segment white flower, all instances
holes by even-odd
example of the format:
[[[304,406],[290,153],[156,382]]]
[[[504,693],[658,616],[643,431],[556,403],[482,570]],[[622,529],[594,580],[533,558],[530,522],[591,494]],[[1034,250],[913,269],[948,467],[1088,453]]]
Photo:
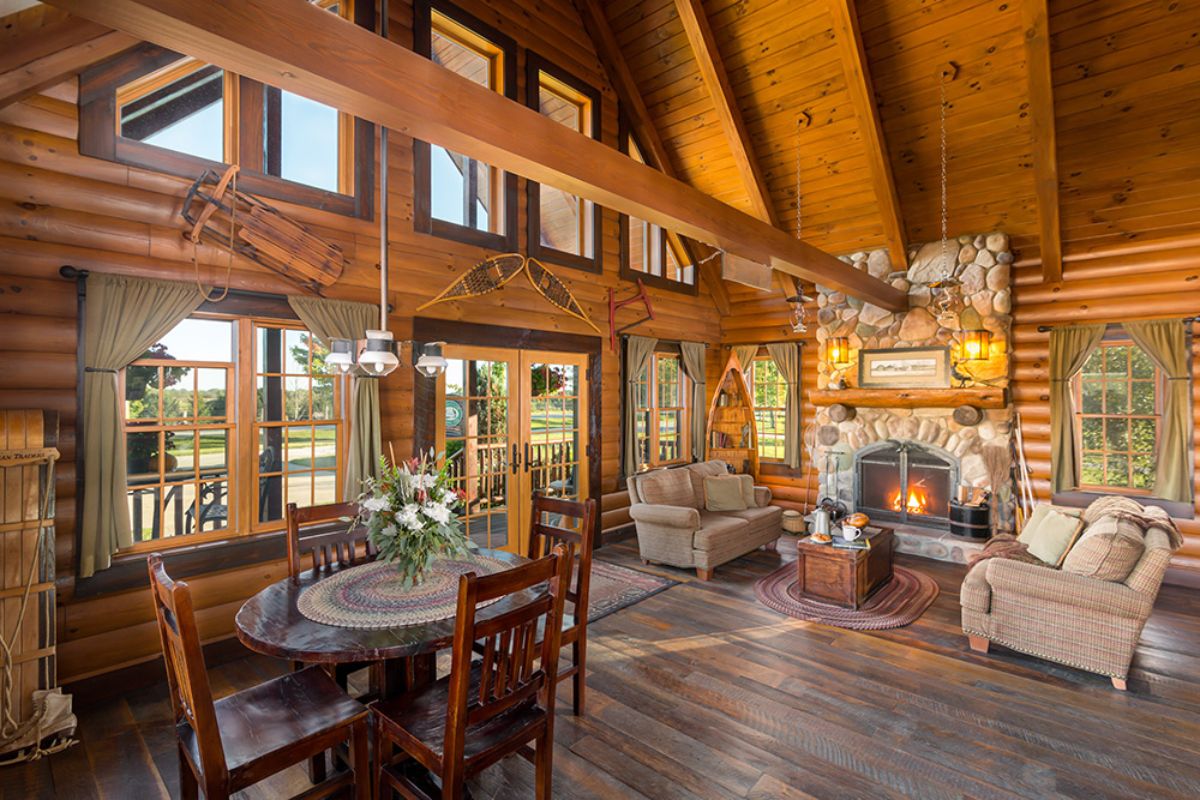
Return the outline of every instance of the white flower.
[[[387,509],[389,504],[387,499],[383,497],[369,497],[362,501],[362,507],[369,512],[373,513],[383,511]]]
[[[436,487],[437,475],[425,473],[415,476],[415,480],[419,488],[428,489]]]
[[[388,524],[382,528],[380,532],[384,537],[389,539],[393,538],[398,534],[398,530],[394,524]]]
[[[452,489],[443,489],[440,498],[440,502],[447,507],[451,507],[457,503],[458,499],[456,492]]]
[[[441,524],[446,524],[450,518],[450,510],[445,506],[433,503],[427,503],[423,509],[425,516]]]
[[[418,515],[421,509],[417,504],[407,504],[401,511],[397,512],[395,516],[397,522],[405,528],[410,529],[420,527],[420,521]]]

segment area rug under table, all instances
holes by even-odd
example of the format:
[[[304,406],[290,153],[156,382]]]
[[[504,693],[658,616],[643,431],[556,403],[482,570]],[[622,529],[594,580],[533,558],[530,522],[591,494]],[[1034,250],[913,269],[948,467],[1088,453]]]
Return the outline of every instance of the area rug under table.
[[[798,590],[797,566],[795,562],[788,562],[755,583],[755,594],[764,605],[794,618],[855,630],[877,630],[905,626],[917,620],[937,597],[939,590],[935,581],[925,574],[894,565],[892,580],[877,591],[857,610],[802,597]]]
[[[593,623],[608,615],[646,599],[651,596],[678,584],[678,581],[593,559],[589,588],[589,623]]]

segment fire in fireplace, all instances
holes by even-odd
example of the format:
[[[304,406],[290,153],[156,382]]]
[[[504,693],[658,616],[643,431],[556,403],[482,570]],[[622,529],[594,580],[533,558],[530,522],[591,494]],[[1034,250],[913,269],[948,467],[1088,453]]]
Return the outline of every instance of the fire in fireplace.
[[[890,440],[862,451],[857,455],[856,486],[856,509],[880,519],[943,528],[949,527],[949,506],[952,490],[957,481],[957,461],[951,456],[911,442]]]

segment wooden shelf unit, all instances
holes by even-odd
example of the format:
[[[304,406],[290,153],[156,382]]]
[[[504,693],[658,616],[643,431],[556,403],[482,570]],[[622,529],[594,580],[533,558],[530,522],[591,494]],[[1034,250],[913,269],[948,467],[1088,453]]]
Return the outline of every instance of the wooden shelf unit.
[[[731,353],[710,408],[706,434],[708,446],[708,458],[727,461],[736,471],[757,476],[759,465],[757,445],[757,433],[752,401],[741,366],[736,357]],[[721,397],[727,398],[726,404],[721,404]]]

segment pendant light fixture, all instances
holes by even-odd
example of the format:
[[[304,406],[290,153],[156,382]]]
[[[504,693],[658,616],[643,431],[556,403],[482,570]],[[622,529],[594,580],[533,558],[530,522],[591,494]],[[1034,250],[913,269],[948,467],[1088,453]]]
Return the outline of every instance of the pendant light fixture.
[[[401,343],[395,340],[388,326],[388,258],[389,254],[388,237],[389,226],[388,211],[388,129],[380,125],[379,184],[379,206],[377,210],[380,232],[380,284],[379,303],[380,320],[379,329],[366,329],[364,340],[333,339],[325,364],[336,374],[353,374],[357,377],[380,378],[392,373],[400,364]],[[412,362],[419,374],[433,379],[446,369],[446,360],[441,353],[444,342],[425,343],[418,354],[417,342],[409,340]],[[382,0],[380,17],[380,35],[387,39],[387,0]]]
[[[795,184],[795,204],[796,208],[795,227],[795,239],[802,241],[802,195],[801,172],[801,132],[811,121],[811,114],[803,110],[797,120],[796,137]],[[806,293],[799,281],[794,281],[796,293],[786,298],[791,307],[791,325],[793,333],[802,334],[808,332],[806,304],[813,302],[813,298]]]
[[[927,284],[933,293],[932,304],[935,316],[940,321],[949,317],[956,303],[962,282],[955,274],[956,259],[951,258],[948,234],[948,169],[946,84],[958,75],[958,65],[949,61],[939,72],[940,101],[939,106],[940,174],[940,262],[943,275]]]

